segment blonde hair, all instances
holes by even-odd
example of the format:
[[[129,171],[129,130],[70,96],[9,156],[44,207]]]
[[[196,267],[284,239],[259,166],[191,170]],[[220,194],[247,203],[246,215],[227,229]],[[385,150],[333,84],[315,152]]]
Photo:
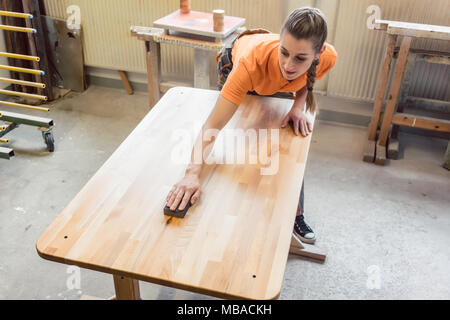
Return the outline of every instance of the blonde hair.
[[[298,40],[302,39],[306,39],[312,42],[315,53],[319,52],[324,44],[327,37],[327,23],[324,15],[318,8],[302,7],[303,8],[298,8],[292,11],[283,24],[280,34],[281,36],[286,29],[292,36]],[[310,67],[307,72],[307,86],[308,92],[306,100],[306,110],[313,113],[316,111],[317,105],[313,92],[316,75],[316,66],[320,63],[319,59],[314,59]]]

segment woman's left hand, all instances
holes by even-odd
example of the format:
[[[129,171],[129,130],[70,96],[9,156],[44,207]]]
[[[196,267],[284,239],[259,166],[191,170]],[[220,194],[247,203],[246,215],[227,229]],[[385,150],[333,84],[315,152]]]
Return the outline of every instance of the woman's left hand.
[[[290,122],[288,121],[292,121],[293,130],[296,136],[297,135],[299,134],[299,132],[305,137],[310,133],[312,132],[312,125],[311,121],[307,118],[306,114],[301,108],[293,106],[289,113],[286,115],[282,122],[282,123],[281,127],[284,128]]]

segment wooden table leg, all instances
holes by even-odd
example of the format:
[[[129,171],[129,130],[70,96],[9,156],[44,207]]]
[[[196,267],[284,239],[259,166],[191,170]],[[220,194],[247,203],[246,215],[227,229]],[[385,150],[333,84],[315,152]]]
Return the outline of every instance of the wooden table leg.
[[[133,90],[127,76],[126,72],[121,70],[118,70],[118,72],[120,76],[126,91],[129,95],[131,95],[133,94]]]
[[[210,89],[209,65],[210,61],[209,60],[209,51],[200,49],[194,49],[194,87],[197,88]]]
[[[303,243],[295,234],[292,234],[291,243],[291,245],[289,253],[298,255],[303,256],[324,262],[326,258],[326,254],[324,253],[318,248],[316,246]]]
[[[396,107],[400,89],[404,73],[412,38],[405,36],[402,41],[394,74],[390,88],[387,105],[386,105],[379,137],[376,148],[376,152],[375,163],[379,165],[384,165],[386,160],[386,149],[387,141],[391,125],[392,118]]]
[[[388,34],[386,48],[384,53],[384,57],[383,66],[381,70],[380,77],[378,81],[378,87],[373,106],[372,117],[369,127],[369,139],[367,149],[363,157],[363,161],[368,162],[374,162],[375,158],[375,152],[378,124],[380,120],[380,115],[386,93],[386,89],[389,81],[389,76],[391,69],[392,58],[394,54],[395,45],[397,41],[397,35]]]
[[[118,300],[141,300],[140,293],[139,284],[138,280],[133,279],[124,277],[123,276],[113,275],[114,280],[114,284],[116,296],[115,298]]]
[[[397,113],[402,113],[405,106],[407,102],[407,99],[412,79],[412,77],[416,62],[416,54],[413,53],[408,55],[403,79],[401,87],[400,95],[397,108]],[[399,151],[399,144],[398,137],[399,125],[393,125],[392,128],[388,146],[387,154],[387,158],[392,159],[398,159]]]
[[[146,58],[147,70],[148,84],[149,104],[150,109],[159,101],[160,97],[160,90],[161,68],[161,61],[160,44],[155,41],[145,41],[146,51]]]

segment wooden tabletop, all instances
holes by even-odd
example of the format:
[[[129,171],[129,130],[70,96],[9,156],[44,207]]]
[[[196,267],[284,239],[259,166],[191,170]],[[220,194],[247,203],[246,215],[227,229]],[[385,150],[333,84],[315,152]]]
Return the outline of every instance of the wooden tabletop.
[[[45,259],[168,286],[224,298],[274,299],[278,297],[281,289],[311,136],[305,138],[294,135],[291,128],[270,131],[280,127],[282,119],[292,106],[293,100],[253,96],[248,96],[219,136],[211,158],[217,160],[233,151],[224,136],[234,128],[247,129],[258,129],[258,138],[264,137],[264,128],[268,134],[268,149],[271,153],[269,162],[234,164],[209,164],[202,172],[202,197],[199,203],[190,208],[185,218],[169,218],[163,215],[163,208],[168,191],[183,175],[189,157],[194,139],[213,108],[218,97],[219,91],[177,87],[168,91],[127,138],[39,238],[36,245],[39,255]],[[180,142],[190,136],[191,141],[187,147]],[[257,150],[245,143],[245,148],[252,154]],[[273,132],[279,132],[279,144],[276,138]],[[279,169],[274,171],[277,162]],[[262,175],[263,168],[268,170]]]

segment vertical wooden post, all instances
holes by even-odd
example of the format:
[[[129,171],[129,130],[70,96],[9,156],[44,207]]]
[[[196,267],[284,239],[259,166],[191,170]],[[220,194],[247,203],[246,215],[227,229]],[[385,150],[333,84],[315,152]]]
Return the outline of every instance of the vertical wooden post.
[[[380,120],[380,116],[383,105],[389,78],[391,67],[391,63],[393,58],[394,50],[397,39],[397,35],[392,35],[388,34],[384,56],[384,60],[378,82],[378,87],[377,92],[375,98],[371,120],[369,127],[368,138],[368,145],[366,150],[363,156],[363,161],[368,162],[372,162],[375,160],[376,148],[376,137],[378,126]]]
[[[403,79],[399,99],[397,105],[397,112],[402,113],[406,103],[412,79],[412,77],[416,61],[416,54],[413,53],[408,55]],[[387,153],[387,158],[392,159],[398,159],[399,149],[398,133],[399,129],[399,125],[392,125],[392,126]]]
[[[138,280],[136,280],[117,275],[113,275],[115,291],[117,300],[141,300],[140,293],[139,284]]]
[[[209,66],[209,51],[195,48],[194,51],[194,87],[197,88],[210,89]]]
[[[401,87],[401,90],[399,98],[398,105],[405,105],[407,100],[408,95],[411,84],[414,68],[415,68],[416,60],[417,55],[414,53],[412,53],[408,55],[403,79]]]
[[[148,83],[149,105],[150,108],[154,106],[158,102],[160,98],[160,89],[161,67],[161,63],[160,44],[157,42],[152,40],[150,41],[145,41],[146,51],[146,57],[147,71]]]
[[[389,80],[389,76],[391,68],[391,63],[393,58],[394,50],[397,39],[397,35],[388,34],[387,43],[384,56],[384,60],[378,83],[378,87],[374,103],[373,112],[371,122],[369,128],[369,140],[374,141],[376,140],[376,134],[381,112],[386,92],[387,85]]]
[[[375,159],[375,163],[379,165],[384,165],[386,158],[386,146],[392,119],[396,107],[400,89],[404,73],[412,38],[405,36],[402,41],[398,57],[398,60],[396,65],[392,82],[389,93],[387,105],[384,113],[383,120],[377,145],[377,153]]]

